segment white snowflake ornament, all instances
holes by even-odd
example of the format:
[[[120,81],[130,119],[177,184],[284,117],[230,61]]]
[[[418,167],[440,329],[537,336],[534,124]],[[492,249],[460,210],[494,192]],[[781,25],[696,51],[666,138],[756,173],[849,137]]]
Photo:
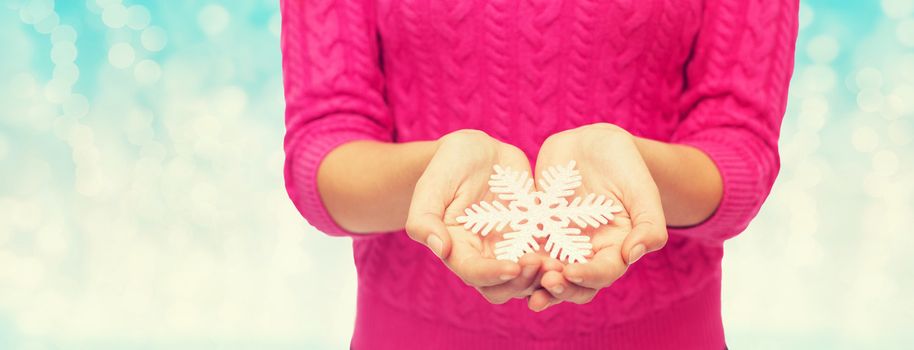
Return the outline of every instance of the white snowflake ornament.
[[[565,166],[553,166],[544,171],[539,185],[544,190],[531,192],[534,182],[527,173],[496,165],[488,183],[492,192],[498,194],[498,198],[509,202],[507,206],[499,201],[481,202],[465,209],[466,215],[456,218],[458,223],[463,223],[466,229],[484,236],[494,231],[501,232],[508,225],[512,231],[504,234],[502,241],[496,243],[495,254],[497,259],[517,261],[523,255],[540,249],[537,239],[547,238],[544,248],[552,257],[569,263],[586,262],[586,257],[593,252],[589,236],[581,235],[581,229],[608,224],[622,208],[603,195],[589,194],[583,197],[576,197],[570,202],[565,198],[572,195],[581,184],[582,178],[573,160]],[[570,222],[574,222],[579,227],[569,227]]]

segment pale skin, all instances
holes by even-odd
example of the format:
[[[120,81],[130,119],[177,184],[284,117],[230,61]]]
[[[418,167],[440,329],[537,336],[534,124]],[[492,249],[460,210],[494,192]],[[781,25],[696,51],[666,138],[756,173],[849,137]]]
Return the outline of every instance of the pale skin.
[[[560,302],[587,303],[603,288],[608,287],[644,254],[661,249],[667,241],[667,226],[690,226],[700,223],[713,214],[722,197],[722,181],[718,169],[707,155],[693,147],[639,138],[612,124],[598,123],[556,133],[543,143],[533,170],[523,152],[480,131],[462,130],[448,134],[435,141],[396,143],[357,141],[344,144],[331,151],[321,164],[318,173],[318,186],[323,202],[336,223],[346,230],[357,233],[395,232],[405,228],[411,238],[429,248],[459,277],[493,303],[503,303],[513,298],[527,298],[530,310],[541,311]],[[625,207],[609,225],[584,232],[592,237],[594,254],[587,263],[566,265],[541,253],[526,254],[518,263],[495,259],[491,249],[500,237],[497,233],[483,238],[466,230],[455,220],[469,204],[496,198],[488,189],[487,181],[495,164],[537,174],[549,166],[566,164],[573,159],[585,180],[578,193],[603,193]]]

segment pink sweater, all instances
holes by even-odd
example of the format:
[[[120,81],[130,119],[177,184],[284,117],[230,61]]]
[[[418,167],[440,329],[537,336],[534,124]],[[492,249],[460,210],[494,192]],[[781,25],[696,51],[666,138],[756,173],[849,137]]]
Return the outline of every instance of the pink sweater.
[[[720,304],[722,242],[744,230],[765,199],[779,170],[777,143],[792,69],[797,26],[798,0],[615,0],[370,1],[286,0],[282,4],[282,45],[286,103],[285,176],[288,193],[303,216],[316,228],[330,235],[351,236],[359,279],[357,320],[351,346],[355,349],[630,349],[724,349]],[[597,122],[611,122],[643,137],[694,146],[707,153],[718,166],[724,181],[724,195],[718,210],[706,222],[689,228],[671,228],[667,247],[636,262],[623,277],[585,306],[566,303],[534,314],[521,299],[493,306],[454,275],[427,249],[401,232],[356,237],[335,224],[323,205],[316,184],[316,172],[323,157],[336,146],[355,140],[398,142],[435,139],[457,129],[478,129],[521,148],[533,162],[543,140],[555,132]]]

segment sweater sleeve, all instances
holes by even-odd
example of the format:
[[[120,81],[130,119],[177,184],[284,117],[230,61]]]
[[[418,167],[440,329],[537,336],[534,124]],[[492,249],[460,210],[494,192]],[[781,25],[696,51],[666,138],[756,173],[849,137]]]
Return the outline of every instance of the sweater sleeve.
[[[297,209],[312,226],[329,235],[341,236],[354,234],[343,229],[332,219],[322,201],[317,185],[317,172],[322,159],[335,147],[354,140],[391,141],[393,121],[383,96],[384,82],[380,66],[375,17],[368,1],[296,0],[282,0],[281,5],[282,27],[281,40],[283,76],[286,105],[285,118],[286,132],[284,142],[285,157],[284,176],[287,192]]]
[[[681,103],[682,119],[670,142],[692,146],[706,153],[718,167],[723,181],[723,197],[714,214],[702,223],[688,228],[670,228],[671,233],[713,242],[721,242],[742,232],[756,215],[770,191],[779,170],[778,140],[782,119],[785,112],[788,87],[793,68],[795,43],[797,34],[798,0],[752,1],[734,0],[706,0],[701,26],[685,71],[687,84]]]

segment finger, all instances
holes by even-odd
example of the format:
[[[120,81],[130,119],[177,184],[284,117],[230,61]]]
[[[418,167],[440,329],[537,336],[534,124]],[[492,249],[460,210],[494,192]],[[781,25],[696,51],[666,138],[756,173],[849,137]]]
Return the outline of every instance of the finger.
[[[554,258],[548,257],[543,257],[543,271],[556,271],[561,272],[564,268],[565,264],[558,260]]]
[[[520,273],[520,265],[512,261],[498,260],[491,258],[485,258],[477,254],[473,256],[460,257],[464,253],[455,251],[451,258],[457,258],[458,260],[452,264],[452,270],[466,283],[475,287],[485,287],[503,284],[517,277]]]
[[[560,301],[556,299],[547,291],[543,289],[537,289],[528,299],[528,308],[533,311],[540,312],[553,305],[560,303]]]
[[[563,295],[568,288],[566,281],[560,272],[552,271],[548,271],[543,274],[541,281],[541,286],[549,292],[553,296],[559,298]]]
[[[553,297],[559,300],[572,302],[578,304],[585,304],[590,302],[596,294],[597,290],[576,285],[567,281],[560,272],[550,271],[543,275],[542,285]]]
[[[536,278],[541,266],[541,260],[538,255],[530,253],[523,256],[519,259],[520,271],[520,275],[508,282],[492,286],[479,288],[481,293],[491,302],[495,304],[501,304],[515,297],[520,297],[524,295],[528,295],[533,292]]]
[[[588,263],[579,263],[571,264],[565,267],[562,273],[566,280],[579,286],[594,289],[599,289],[607,287],[617,280],[626,271],[627,266],[616,249],[611,246],[598,250]]]
[[[533,283],[522,294],[530,295],[536,290],[541,288],[541,282],[543,275],[547,272],[552,271],[556,271],[561,272],[564,266],[562,262],[556,259],[546,256],[541,255],[537,255],[541,260],[542,265],[536,276]]]
[[[406,226],[406,232],[412,239],[428,247],[437,256],[442,259],[449,258],[451,247],[451,239],[443,220],[447,200],[441,185],[432,185],[420,178],[416,185],[410,206]]]

